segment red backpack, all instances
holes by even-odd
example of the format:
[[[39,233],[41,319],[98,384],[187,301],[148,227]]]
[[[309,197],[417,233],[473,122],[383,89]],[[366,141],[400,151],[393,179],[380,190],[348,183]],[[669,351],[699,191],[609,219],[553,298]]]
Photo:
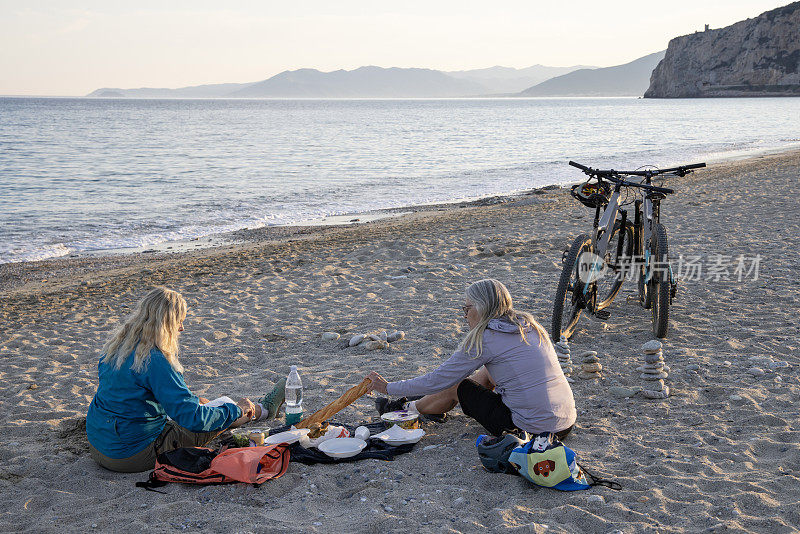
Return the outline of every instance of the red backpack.
[[[283,443],[259,447],[233,448],[220,451],[203,448],[186,447],[173,450],[158,455],[154,470],[150,473],[148,481],[136,483],[136,486],[155,491],[154,488],[163,486],[170,482],[177,482],[195,484],[224,484],[238,482],[260,484],[283,475],[288,468],[290,456],[288,446]]]

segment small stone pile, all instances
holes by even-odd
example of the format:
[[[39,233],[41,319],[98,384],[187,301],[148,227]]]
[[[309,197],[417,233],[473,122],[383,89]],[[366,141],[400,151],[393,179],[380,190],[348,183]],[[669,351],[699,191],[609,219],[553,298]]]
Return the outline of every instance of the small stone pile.
[[[570,353],[570,347],[566,337],[562,335],[559,342],[555,343],[554,346],[559,363],[563,371],[565,376],[570,383],[575,381],[571,378],[574,368],[573,369]]]
[[[383,331],[378,333],[368,334],[356,334],[351,336],[347,345],[350,347],[361,346],[369,350],[387,349],[388,344],[405,339],[405,331],[392,330],[391,332]]]
[[[581,370],[578,377],[585,380],[602,378],[601,372],[602,370],[602,366],[597,355],[597,351],[583,351],[579,356],[581,359]]]
[[[666,399],[669,395],[669,388],[664,381],[668,376],[669,367],[665,366],[662,349],[662,343],[657,340],[651,340],[642,345],[642,349],[644,353],[645,364],[636,369],[641,372],[640,378],[645,381],[643,385],[642,394],[645,398],[654,399]]]

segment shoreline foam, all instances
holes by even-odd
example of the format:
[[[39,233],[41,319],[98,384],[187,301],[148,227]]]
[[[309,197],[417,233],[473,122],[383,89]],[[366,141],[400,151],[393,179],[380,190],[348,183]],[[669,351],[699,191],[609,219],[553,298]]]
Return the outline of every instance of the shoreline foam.
[[[393,217],[399,213],[418,211],[434,207],[444,207],[466,203],[480,202],[488,198],[505,198],[509,199],[548,187],[569,185],[578,182],[581,175],[576,172],[574,176],[575,180],[569,179],[545,183],[532,189],[514,190],[499,194],[495,193],[435,202],[413,204],[328,215],[318,218],[294,222],[274,224],[264,224],[254,227],[248,226],[241,220],[242,227],[171,240],[150,240],[141,245],[93,248],[78,250],[63,243],[55,243],[44,246],[45,250],[30,251],[26,259],[0,262],[0,266],[7,263],[26,263],[63,258],[78,258],[88,256],[100,256],[135,253],[174,252],[183,252],[200,248],[206,248],[232,244],[237,242],[236,234],[260,228],[278,227],[321,226],[347,224],[352,219],[358,219],[362,222],[370,221],[385,217]],[[702,156],[691,155],[686,161],[676,161],[664,166],[690,163],[703,160],[710,164],[740,161],[764,155],[788,153],[798,149],[800,141],[786,141],[781,147],[732,149],[719,152],[711,152]],[[171,233],[182,233],[180,228]],[[140,236],[141,240],[147,236]]]

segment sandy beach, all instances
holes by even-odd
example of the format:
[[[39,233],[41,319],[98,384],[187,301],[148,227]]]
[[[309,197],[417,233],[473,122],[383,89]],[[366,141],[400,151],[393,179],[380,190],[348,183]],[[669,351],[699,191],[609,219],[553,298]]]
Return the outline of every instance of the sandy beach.
[[[428,207],[412,213],[351,226],[272,228],[238,233],[238,244],[181,253],[95,257],[0,265],[0,490],[0,531],[221,532],[465,532],[507,530],[514,532],[793,532],[800,528],[800,330],[797,319],[800,308],[800,151],[720,164],[667,184],[677,190],[662,205],[672,256],[761,256],[758,277],[703,277],[680,282],[664,347],[672,396],[663,402],[613,396],[613,386],[640,386],[641,345],[652,338],[650,313],[626,298],[635,295],[635,283],[625,283],[607,321],[582,317],[573,341],[573,354],[596,349],[603,365],[603,380],[576,380],[573,389],[579,414],[576,428],[566,441],[591,471],[621,483],[622,492],[604,488],[568,493],[534,487],[520,477],[487,473],[480,465],[473,442],[483,429],[456,409],[446,423],[425,425],[427,434],[412,452],[389,462],[374,460],[336,465],[291,465],[285,476],[256,488],[244,485],[195,487],[172,484],[161,495],[134,487],[148,474],[117,474],[98,468],[89,456],[82,422],[97,385],[97,357],[107,336],[151,285],[165,285],[183,293],[190,307],[181,344],[186,383],[197,393],[210,398],[226,394],[260,397],[296,364],[304,380],[306,410],[322,407],[375,369],[392,381],[431,371],[450,355],[466,331],[460,308],[467,283],[490,276],[506,283],[520,308],[531,311],[548,330],[563,251],[577,234],[590,231],[593,213],[559,189],[461,205]],[[375,352],[320,340],[321,332],[355,333],[402,329],[407,338]],[[364,397],[336,417],[347,424],[378,419],[371,397]]]

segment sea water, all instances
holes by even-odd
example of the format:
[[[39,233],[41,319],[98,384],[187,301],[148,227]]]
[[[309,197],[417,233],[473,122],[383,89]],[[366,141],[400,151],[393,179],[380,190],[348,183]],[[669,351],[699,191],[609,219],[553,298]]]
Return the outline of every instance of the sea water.
[[[704,161],[800,146],[796,117],[800,116],[800,98],[650,100],[631,98],[452,99],[393,100],[171,100],[55,98],[0,98],[0,263],[150,246],[167,241],[191,239],[239,229],[314,221],[326,216],[473,198],[580,180],[583,175],[565,164],[571,159],[597,167],[632,168]]]

